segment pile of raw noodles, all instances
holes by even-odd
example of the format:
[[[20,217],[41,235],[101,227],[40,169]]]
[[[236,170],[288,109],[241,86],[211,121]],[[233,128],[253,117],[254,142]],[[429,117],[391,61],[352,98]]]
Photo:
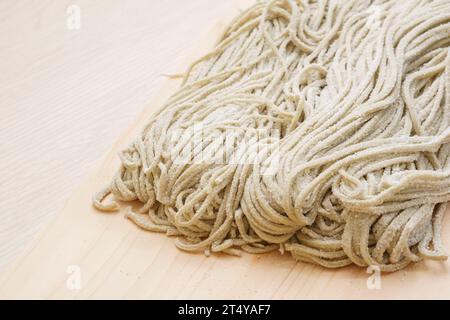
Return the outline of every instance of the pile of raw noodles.
[[[109,194],[122,201],[140,201],[140,212],[129,210],[127,216],[142,228],[176,237],[176,246],[186,251],[221,252],[238,255],[241,250],[256,253],[278,250],[291,253],[293,258],[330,267],[379,265],[383,271],[393,271],[424,258],[437,260],[446,259],[440,235],[446,200],[450,201],[450,0],[277,0],[261,1],[242,13],[228,26],[214,50],[195,62],[186,73],[181,87],[153,117],[139,136],[121,155],[122,165],[110,184],[94,197],[94,204],[99,210],[112,211],[119,209],[119,203],[105,200]]]

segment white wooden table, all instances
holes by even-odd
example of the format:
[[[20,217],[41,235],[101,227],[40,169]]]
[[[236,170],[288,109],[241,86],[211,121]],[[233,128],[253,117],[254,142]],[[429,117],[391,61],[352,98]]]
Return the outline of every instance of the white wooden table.
[[[60,210],[68,197],[93,165],[110,147],[158,92],[166,79],[162,74],[182,72],[186,67],[187,57],[222,15],[231,8],[234,0],[126,0],[52,0],[48,1],[0,0],[0,156],[0,270],[4,269],[21,252],[26,248],[53,214]],[[73,29],[75,20],[73,5],[80,10],[80,29]]]

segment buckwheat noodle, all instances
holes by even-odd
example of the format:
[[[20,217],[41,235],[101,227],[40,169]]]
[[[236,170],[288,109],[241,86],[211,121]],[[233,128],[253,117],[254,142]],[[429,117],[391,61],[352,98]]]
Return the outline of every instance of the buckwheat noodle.
[[[395,271],[422,259],[446,260],[441,238],[441,224],[450,192],[450,0],[371,0],[275,0],[257,2],[231,22],[212,51],[191,65],[186,73],[181,87],[151,119],[142,132],[120,156],[122,164],[109,185],[94,196],[94,207],[106,211],[119,210],[119,203],[105,201],[111,193],[116,199],[129,202],[138,200],[141,204],[139,211],[128,210],[127,217],[144,229],[176,236],[175,246],[185,251],[222,252],[239,255],[241,251],[260,253],[275,250],[292,253],[292,258],[332,268],[355,264],[360,266],[377,265],[384,271]],[[257,144],[244,142],[257,134]],[[222,161],[224,155],[237,161]]]

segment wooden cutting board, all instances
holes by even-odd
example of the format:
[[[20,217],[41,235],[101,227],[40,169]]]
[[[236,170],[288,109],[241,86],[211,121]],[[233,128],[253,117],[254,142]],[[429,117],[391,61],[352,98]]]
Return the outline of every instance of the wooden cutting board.
[[[150,116],[179,85],[179,80],[168,80],[166,87],[113,147],[82,185],[76,189],[64,208],[44,230],[28,251],[7,271],[0,276],[0,298],[41,298],[60,299],[112,298],[139,299],[150,298],[159,299],[218,298],[235,299],[292,299],[341,298],[345,299],[450,298],[450,262],[423,262],[393,274],[382,274],[377,287],[376,274],[363,268],[351,267],[335,270],[328,270],[321,267],[294,261],[289,256],[276,253],[235,257],[220,255],[206,257],[201,254],[191,254],[177,250],[173,243],[174,239],[158,234],[143,231],[124,218],[123,212],[109,214],[96,211],[91,205],[91,196],[109,181],[119,164],[117,153],[129,143],[145,124]],[[225,15],[223,20],[200,45],[193,57],[197,57],[209,50],[226,24],[237,11]],[[450,249],[450,220],[447,214],[444,224],[443,237],[446,247]],[[246,7],[252,0],[240,0],[239,7]]]

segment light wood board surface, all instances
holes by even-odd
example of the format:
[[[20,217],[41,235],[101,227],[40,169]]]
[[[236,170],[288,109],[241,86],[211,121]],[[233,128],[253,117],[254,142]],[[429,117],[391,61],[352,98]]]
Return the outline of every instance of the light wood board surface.
[[[64,207],[46,227],[32,245],[12,267],[0,276],[0,298],[62,298],[66,299],[103,298],[154,298],[159,299],[172,298],[184,298],[313,299],[317,298],[372,299],[415,298],[450,298],[450,263],[423,262],[393,274],[382,274],[380,289],[371,289],[366,285],[370,276],[364,268],[350,267],[337,270],[328,270],[320,267],[294,261],[287,255],[283,256],[278,253],[262,255],[245,255],[239,258],[222,255],[209,257],[198,254],[189,254],[176,249],[171,238],[158,234],[142,231],[123,217],[123,212],[110,214],[100,213],[91,207],[91,195],[107,182],[118,167],[117,152],[128,144],[144,125],[149,117],[178,86],[178,81],[170,80],[158,93],[137,120],[120,138],[114,145],[112,150],[93,168],[91,173],[80,186],[75,189]],[[222,22],[210,26],[211,30],[191,57],[195,57],[209,49],[227,20],[236,13],[235,9],[250,1],[240,0],[227,14],[223,13]],[[443,235],[446,247],[450,249],[450,219],[446,216]],[[74,268],[79,271],[80,289],[70,286]],[[141,82],[142,78],[137,77],[136,81]]]
[[[186,67],[186,61],[198,43],[226,12],[232,10],[234,0],[94,0],[0,0],[0,159],[0,271],[9,265],[18,254],[23,251],[52,216],[61,209],[75,187],[79,185],[92,167],[107,151],[163,86],[167,79],[162,74],[183,72]],[[67,23],[73,16],[68,7],[77,5],[80,11],[80,29],[69,29]]]

